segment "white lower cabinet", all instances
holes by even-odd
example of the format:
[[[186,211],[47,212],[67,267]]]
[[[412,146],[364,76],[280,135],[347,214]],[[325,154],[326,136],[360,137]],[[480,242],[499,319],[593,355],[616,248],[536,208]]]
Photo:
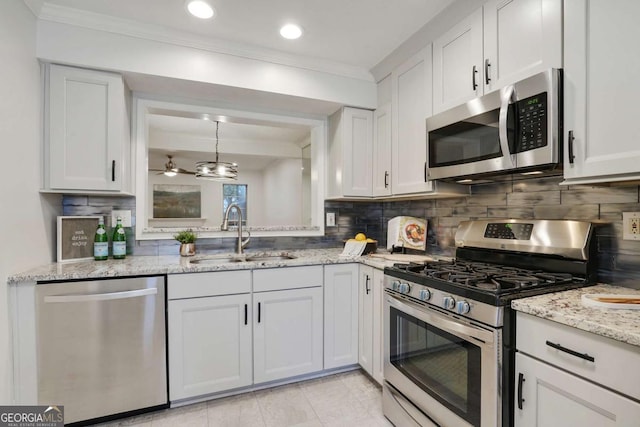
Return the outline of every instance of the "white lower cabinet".
[[[358,363],[358,281],[359,264],[336,264],[324,266],[324,369],[330,369],[353,365]]]
[[[251,332],[250,314],[251,294],[220,296],[169,301],[169,331],[170,389],[171,401],[250,385],[252,381]],[[245,309],[248,312],[245,323]]]
[[[252,385],[252,360],[251,277],[249,271],[170,275],[168,279],[168,335],[170,400],[174,401],[246,386]],[[235,291],[243,293],[233,295],[219,295],[229,292],[231,283]]]
[[[260,383],[314,372],[323,370],[323,316],[322,287],[253,293],[254,323],[254,383]]]
[[[637,426],[640,419],[640,403],[627,398],[586,380],[523,354],[516,353],[516,392],[515,427],[576,426]],[[617,363],[613,359],[608,363]]]
[[[378,383],[382,385],[384,379],[383,374],[383,355],[384,343],[383,336],[384,326],[383,322],[384,278],[384,271],[379,269],[374,269],[373,274],[373,325],[372,330],[373,336],[372,340],[373,354],[372,360],[373,364],[371,375]]]
[[[640,365],[640,354],[638,347],[535,316],[517,312],[517,346],[515,374],[514,425],[518,427],[575,426],[637,426],[640,419],[640,372],[632,367]]]
[[[323,265],[282,268],[257,269],[253,271],[253,303],[254,321],[253,325],[254,343],[254,384],[287,378],[323,370]]]
[[[382,372],[383,354],[382,325],[382,301],[383,281],[384,275],[383,271],[369,266],[360,265],[360,270],[359,293],[359,363],[364,370],[382,385],[383,377]]]

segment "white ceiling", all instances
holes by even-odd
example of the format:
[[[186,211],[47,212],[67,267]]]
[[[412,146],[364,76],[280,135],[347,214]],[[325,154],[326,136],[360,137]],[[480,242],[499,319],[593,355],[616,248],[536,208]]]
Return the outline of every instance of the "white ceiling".
[[[173,149],[149,149],[149,169],[159,171],[164,170],[164,165],[167,161],[167,155],[172,155],[176,167],[194,171],[196,161],[213,160],[215,147],[215,135],[216,127],[215,122],[200,119],[151,114],[146,117],[150,135],[168,134],[168,138],[175,138],[176,143]],[[242,170],[262,170],[278,158],[278,153],[272,156],[240,154],[233,152],[234,141],[257,144],[286,143],[303,147],[305,142],[309,138],[310,130],[307,126],[277,123],[257,124],[247,123],[237,118],[228,118],[236,122],[220,122],[218,133],[219,140],[223,145],[226,140],[228,149],[222,155],[223,160],[239,163]],[[190,151],[181,149],[179,141],[185,137],[206,138],[211,142],[209,151]]]
[[[76,9],[203,36],[210,40],[227,41],[236,45],[257,48],[339,63],[370,70],[453,1],[449,0],[220,0],[209,0],[217,12],[215,18],[203,21],[187,14],[184,0],[23,0],[37,11],[45,4]],[[305,28],[302,39],[292,41],[281,38],[278,32],[280,26],[286,22],[294,22]]]

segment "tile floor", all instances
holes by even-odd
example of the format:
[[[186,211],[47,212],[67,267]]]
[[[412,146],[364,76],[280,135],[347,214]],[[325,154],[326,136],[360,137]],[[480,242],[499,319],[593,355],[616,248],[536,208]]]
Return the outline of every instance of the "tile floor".
[[[100,425],[100,427],[132,426],[149,427],[171,427],[175,426],[188,427],[287,427],[291,426],[312,427],[362,427],[393,426],[383,415],[381,403],[381,388],[361,371],[357,370],[289,385],[244,394],[147,414]]]

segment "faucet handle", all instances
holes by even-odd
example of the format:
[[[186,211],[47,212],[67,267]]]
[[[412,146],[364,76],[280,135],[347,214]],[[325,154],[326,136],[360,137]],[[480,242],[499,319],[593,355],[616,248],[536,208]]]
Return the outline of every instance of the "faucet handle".
[[[251,234],[249,230],[247,230],[246,229],[248,237],[244,240],[242,240],[241,247],[244,249],[248,244],[250,240],[251,236]]]

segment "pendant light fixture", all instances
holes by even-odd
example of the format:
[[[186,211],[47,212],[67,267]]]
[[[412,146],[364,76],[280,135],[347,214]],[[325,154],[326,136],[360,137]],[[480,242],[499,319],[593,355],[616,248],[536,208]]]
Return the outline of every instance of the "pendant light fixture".
[[[216,152],[215,162],[207,161],[196,162],[196,173],[195,175],[197,179],[211,180],[216,181],[233,181],[237,180],[238,171],[236,163],[225,162],[219,161],[219,154],[218,150],[219,140],[219,121],[216,121]]]

